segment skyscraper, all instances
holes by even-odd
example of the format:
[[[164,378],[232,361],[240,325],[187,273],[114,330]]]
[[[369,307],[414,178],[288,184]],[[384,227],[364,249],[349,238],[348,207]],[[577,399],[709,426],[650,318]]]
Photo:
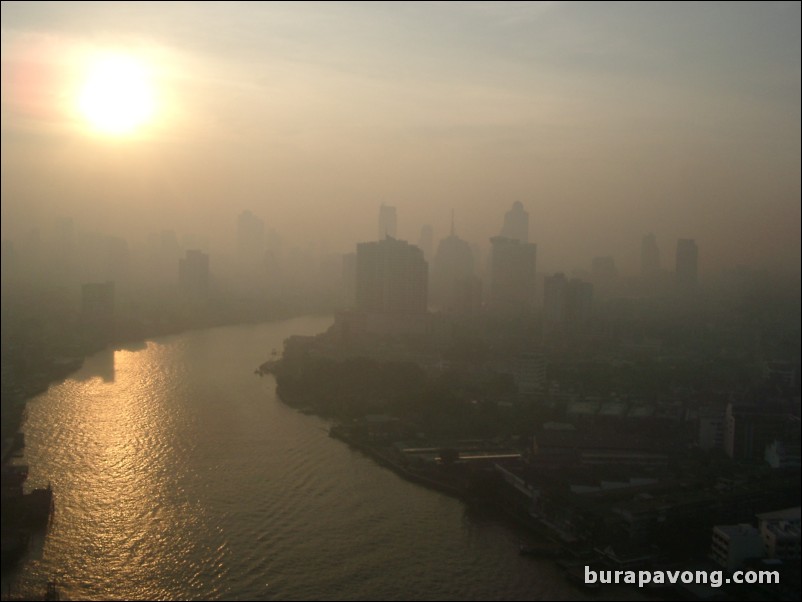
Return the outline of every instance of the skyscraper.
[[[397,215],[395,207],[382,204],[379,211],[378,230],[378,240],[382,240],[389,236],[390,237],[395,238],[397,234]]]
[[[694,239],[679,239],[677,244],[676,263],[676,272],[677,282],[679,286],[686,289],[695,288],[698,281],[698,249]]]
[[[358,243],[357,247],[356,264],[356,309],[361,312],[372,313],[398,314],[425,313],[427,309],[428,277],[428,266],[424,259],[421,249],[406,242],[387,237],[377,242]]]
[[[529,214],[523,209],[523,205],[519,202],[515,202],[512,206],[511,210],[505,213],[504,222],[500,235],[501,236],[524,243],[529,243]]]
[[[536,245],[504,237],[499,236],[491,238],[490,295],[489,300],[490,308],[497,312],[506,313],[520,313],[529,311],[534,308],[536,277]]]
[[[467,284],[473,280],[475,270],[473,253],[468,243],[455,235],[452,227],[452,233],[440,242],[432,265],[432,299],[442,310],[467,305],[459,299],[476,287],[475,283]]]

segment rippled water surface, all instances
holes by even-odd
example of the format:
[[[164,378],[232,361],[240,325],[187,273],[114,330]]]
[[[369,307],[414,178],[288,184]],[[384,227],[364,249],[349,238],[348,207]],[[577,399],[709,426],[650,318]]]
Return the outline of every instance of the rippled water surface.
[[[104,352],[87,359],[82,370],[29,403],[26,437],[30,487],[52,484],[57,509],[48,536],[33,544],[31,554],[13,577],[17,593],[32,595],[57,575],[63,595],[71,599],[266,599],[574,599],[580,595],[549,562],[522,558],[517,553],[518,537],[509,527],[487,518],[469,515],[461,502],[404,481],[328,435],[324,420],[298,413],[276,400],[274,379],[254,375],[254,371],[290,334],[316,334],[330,326],[331,317],[308,317],[261,325],[215,328],[151,341],[137,348]]]

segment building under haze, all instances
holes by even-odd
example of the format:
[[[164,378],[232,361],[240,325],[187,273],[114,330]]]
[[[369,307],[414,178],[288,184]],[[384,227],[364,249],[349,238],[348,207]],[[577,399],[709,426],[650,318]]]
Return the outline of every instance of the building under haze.
[[[510,210],[505,213],[504,221],[500,236],[519,241],[525,243],[529,243],[529,213],[524,210],[522,203],[516,201]]]
[[[358,243],[355,258],[355,297],[354,310],[337,313],[334,327],[346,339],[353,336],[368,335],[415,336],[428,334],[431,330],[431,317],[427,310],[428,298],[428,266],[421,249],[406,242],[389,237],[379,241]]]
[[[420,248],[403,241],[387,237],[377,242],[358,243],[357,247],[356,262],[356,308],[358,312],[388,314],[419,314],[427,312],[428,286],[428,267]]]
[[[693,239],[679,239],[677,244],[676,261],[676,277],[678,285],[684,289],[690,289],[695,288],[698,282],[698,251],[696,243]]]
[[[397,235],[397,213],[395,207],[382,204],[379,209],[378,230],[378,240],[382,240],[387,237],[395,238]]]
[[[536,278],[536,245],[501,236],[491,238],[489,307],[493,312],[507,314],[518,314],[531,311],[535,304]]]
[[[182,293],[191,298],[204,298],[208,296],[210,285],[210,264],[209,255],[198,250],[187,250],[184,258],[180,259],[179,264],[179,283]]]
[[[440,242],[432,266],[431,289],[431,296],[433,303],[441,309],[463,310],[480,304],[480,298],[475,298],[477,294],[474,257],[470,245],[454,234],[453,225],[451,234]],[[479,295],[481,290],[481,284],[479,283]]]

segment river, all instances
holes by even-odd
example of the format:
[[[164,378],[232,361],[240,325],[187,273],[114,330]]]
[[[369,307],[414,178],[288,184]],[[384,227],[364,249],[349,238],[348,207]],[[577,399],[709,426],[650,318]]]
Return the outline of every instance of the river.
[[[286,407],[276,397],[273,377],[258,377],[253,372],[289,335],[322,333],[332,322],[331,317],[305,317],[266,324],[215,328],[162,338],[133,348],[105,351],[88,358],[80,371],[29,402],[25,427],[28,488],[52,484],[56,508],[47,536],[34,539],[29,556],[3,583],[19,595],[40,596],[46,582],[56,577],[62,594],[69,599],[573,599],[584,597],[550,562],[518,555],[519,534],[502,521],[469,513],[462,502],[407,482],[326,434],[329,423]]]

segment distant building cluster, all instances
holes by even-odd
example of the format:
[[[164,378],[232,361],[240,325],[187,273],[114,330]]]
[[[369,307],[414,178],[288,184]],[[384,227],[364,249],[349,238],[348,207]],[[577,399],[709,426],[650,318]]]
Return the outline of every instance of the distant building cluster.
[[[597,307],[613,299],[641,294],[641,290],[668,291],[691,298],[699,288],[699,251],[694,239],[679,238],[673,274],[664,269],[655,234],[644,235],[640,250],[640,281],[621,274],[612,255],[595,256],[588,271],[554,272],[539,268],[538,247],[533,240],[529,213],[519,200],[503,213],[497,235],[490,237],[486,251],[457,234],[453,212],[449,234],[437,240],[432,225],[422,225],[415,245],[398,237],[398,209],[390,204],[379,205],[376,241],[359,242],[351,253],[329,253],[322,243],[285,247],[280,236],[254,211],[244,210],[237,215],[232,231],[234,244],[230,255],[210,248],[209,240],[165,230],[150,233],[144,247],[132,250],[123,238],[80,232],[69,218],[58,218],[46,235],[34,229],[23,243],[3,241],[3,271],[7,281],[24,272],[21,265],[37,265],[37,276],[63,286],[108,282],[116,287],[117,307],[135,285],[160,294],[176,294],[178,299],[197,305],[221,296],[233,296],[254,307],[263,299],[287,295],[326,295],[356,312],[376,315],[425,314],[430,310],[456,316],[493,315],[505,320],[538,316],[547,332],[559,333],[590,327]]]
[[[381,204],[378,215],[378,242],[358,243],[356,252],[342,255],[342,282],[352,300],[354,311],[387,312],[387,308],[403,308],[408,314],[412,306],[422,313],[430,309],[457,315],[476,314],[483,311],[502,317],[528,316],[540,311],[545,330],[555,332],[585,328],[592,322],[595,296],[604,301],[614,296],[629,283],[624,282],[612,256],[595,256],[589,273],[568,276],[564,272],[539,274],[537,268],[538,245],[530,241],[530,216],[521,202],[515,202],[504,215],[499,234],[490,238],[490,248],[483,271],[477,249],[456,234],[453,214],[450,233],[435,246],[433,230],[428,224],[422,227],[417,247],[397,238],[397,207]],[[678,239],[674,287],[678,294],[692,294],[698,283],[698,248],[692,239]],[[656,237],[650,233],[641,240],[640,275],[642,285],[657,290],[663,287],[672,288],[663,271]],[[418,249],[422,253],[413,262],[411,249]],[[416,301],[410,302],[411,291],[415,291]],[[427,286],[422,284],[425,265]]]

